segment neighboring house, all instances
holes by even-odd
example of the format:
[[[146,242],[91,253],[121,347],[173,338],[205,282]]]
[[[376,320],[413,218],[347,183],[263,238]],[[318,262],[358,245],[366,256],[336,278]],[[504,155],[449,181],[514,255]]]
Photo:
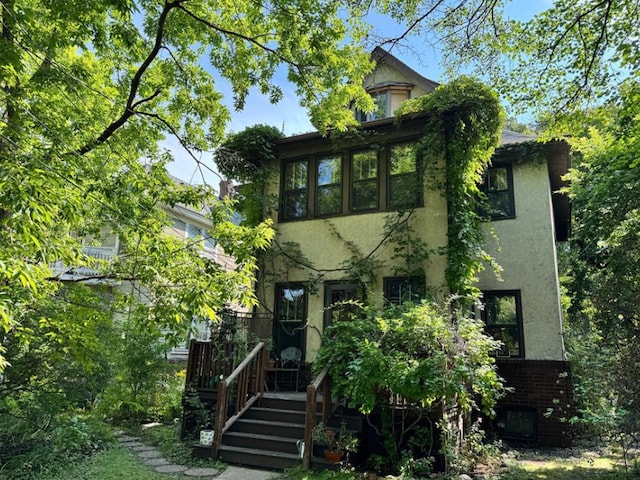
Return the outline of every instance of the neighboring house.
[[[443,301],[447,298],[444,254],[435,254],[418,266],[425,274],[398,275],[391,248],[385,248],[382,237],[389,215],[403,206],[413,208],[411,223],[416,236],[434,250],[446,247],[448,230],[447,203],[440,191],[415,188],[420,167],[412,154],[413,142],[422,135],[427,112],[404,119],[400,129],[391,117],[396,107],[405,99],[427,94],[438,86],[379,48],[373,51],[379,67],[366,78],[365,86],[376,98],[379,109],[370,116],[355,112],[364,123],[358,135],[345,136],[338,141],[313,133],[281,139],[277,145],[279,175],[271,193],[279,196],[279,211],[273,214],[279,246],[297,245],[304,258],[296,265],[291,251],[284,260],[266,264],[267,281],[263,281],[258,292],[265,312],[272,312],[273,321],[254,321],[250,328],[260,337],[273,339],[272,353],[277,356],[286,349],[298,348],[306,365],[314,361],[324,329],[338,313],[329,307],[342,300],[362,298],[362,286],[344,266],[356,252],[379,263],[368,280],[367,300],[379,304],[420,298],[427,290]],[[505,343],[496,356],[499,371],[514,390],[501,402],[495,426],[501,436],[548,445],[566,445],[559,409],[571,404],[570,366],[565,357],[555,242],[566,241],[569,234],[569,205],[566,196],[557,193],[569,168],[570,153],[566,142],[536,143],[534,137],[503,131],[502,140],[482,186],[492,207],[491,221],[487,223],[486,248],[504,269],[500,280],[488,268],[481,276],[477,286],[483,291],[484,308],[476,313],[484,319],[488,332]]]
[[[227,270],[233,270],[236,266],[235,260],[224,252],[222,248],[208,234],[211,224],[204,211],[196,211],[189,207],[178,204],[172,207],[164,206],[163,210],[171,217],[172,224],[165,229],[166,234],[188,241],[201,237],[203,246],[202,255],[217,262]],[[50,265],[54,275],[62,281],[81,281],[86,285],[99,285],[104,288],[128,292],[135,290],[131,282],[105,278],[97,271],[90,267],[76,267],[63,265],[61,261]],[[84,255],[103,261],[109,261],[121,254],[118,236],[112,232],[108,228],[104,228],[98,238],[86,237],[82,239]],[[166,357],[171,360],[184,360],[188,357],[189,341],[193,338],[200,340],[209,340],[211,323],[209,320],[193,319],[194,330],[181,346],[173,347]],[[177,184],[186,185],[181,179],[171,177]],[[221,190],[226,189],[226,185],[221,185]]]

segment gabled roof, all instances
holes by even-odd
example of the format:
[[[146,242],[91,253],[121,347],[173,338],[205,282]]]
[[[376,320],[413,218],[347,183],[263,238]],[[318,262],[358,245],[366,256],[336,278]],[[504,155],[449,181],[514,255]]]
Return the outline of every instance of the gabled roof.
[[[409,79],[416,85],[420,86],[427,90],[432,91],[440,84],[423,76],[398,59],[389,52],[379,47],[375,47],[370,57],[375,61],[377,65],[385,64],[401,73]]]

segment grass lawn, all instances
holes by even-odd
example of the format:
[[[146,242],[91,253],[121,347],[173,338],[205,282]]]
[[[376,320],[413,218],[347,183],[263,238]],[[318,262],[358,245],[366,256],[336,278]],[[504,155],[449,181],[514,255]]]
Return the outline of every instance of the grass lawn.
[[[629,476],[625,474],[622,456],[614,453],[599,453],[591,451],[567,450],[558,450],[552,453],[540,454],[526,451],[522,452],[517,459],[509,461],[510,470],[497,478],[501,480],[580,480],[584,479],[597,480],[629,479],[638,478],[638,471],[633,469],[633,464],[629,464]]]
[[[43,476],[40,480],[86,480],[90,479],[103,480],[172,480],[186,477],[157,473],[149,467],[145,465],[130,451],[123,447],[114,447],[114,448],[101,452],[77,464],[71,466],[59,474],[54,476]]]

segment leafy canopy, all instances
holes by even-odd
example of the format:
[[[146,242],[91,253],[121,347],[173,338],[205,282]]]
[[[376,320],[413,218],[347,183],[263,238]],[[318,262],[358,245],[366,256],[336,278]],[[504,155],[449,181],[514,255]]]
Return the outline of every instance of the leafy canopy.
[[[93,2],[46,0],[6,0],[1,3],[0,60],[0,327],[6,335],[20,329],[28,311],[50,298],[61,285],[47,265],[60,260],[64,265],[83,266],[93,262],[81,254],[79,238],[106,232],[119,235],[122,257],[114,265],[95,265],[101,278],[138,285],[132,292],[151,306],[148,319],[175,328],[186,325],[193,314],[208,317],[227,302],[250,303],[255,250],[267,245],[271,236],[269,224],[237,228],[229,221],[231,209],[223,203],[212,208],[213,230],[209,233],[237,258],[240,267],[228,274],[199,255],[202,245],[197,240],[186,245],[163,234],[171,221],[162,206],[186,205],[197,211],[216,200],[212,187],[193,189],[174,184],[163,167],[174,158],[158,142],[171,136],[199,166],[199,154],[219,145],[230,115],[216,86],[221,76],[232,85],[235,108],[243,108],[250,89],[256,88],[276,102],[283,95],[273,78],[282,67],[316,125],[341,129],[355,121],[346,106],[352,101],[365,106],[372,103],[360,85],[362,77],[371,66],[368,54],[357,43],[364,33],[357,6],[331,0],[308,2],[213,2],[206,0],[100,0]],[[0,351],[0,369],[5,358]]]

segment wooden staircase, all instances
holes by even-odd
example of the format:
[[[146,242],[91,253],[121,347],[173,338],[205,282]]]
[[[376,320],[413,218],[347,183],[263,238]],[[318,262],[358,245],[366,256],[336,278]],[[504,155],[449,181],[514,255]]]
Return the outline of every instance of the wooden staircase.
[[[192,343],[190,353],[200,354],[187,371],[187,386],[195,390],[201,401],[205,400],[215,412],[214,438],[212,446],[194,445],[194,456],[212,456],[228,463],[280,470],[297,466],[310,467],[312,461],[316,464],[316,459],[312,457],[312,429],[321,421],[326,423],[333,411],[331,399],[331,382],[326,369],[309,384],[305,393],[291,392],[266,392],[266,367],[267,353],[264,342],[260,342],[232,372],[226,375],[220,375],[213,366],[210,353],[211,345],[204,342]],[[305,442],[304,455],[298,450],[298,442]],[[186,416],[182,426],[187,427]]]
[[[305,429],[306,394],[302,393],[273,393],[265,392],[255,404],[222,435],[219,458],[228,463],[280,470],[301,465],[302,461],[297,445],[297,441],[304,441]]]

